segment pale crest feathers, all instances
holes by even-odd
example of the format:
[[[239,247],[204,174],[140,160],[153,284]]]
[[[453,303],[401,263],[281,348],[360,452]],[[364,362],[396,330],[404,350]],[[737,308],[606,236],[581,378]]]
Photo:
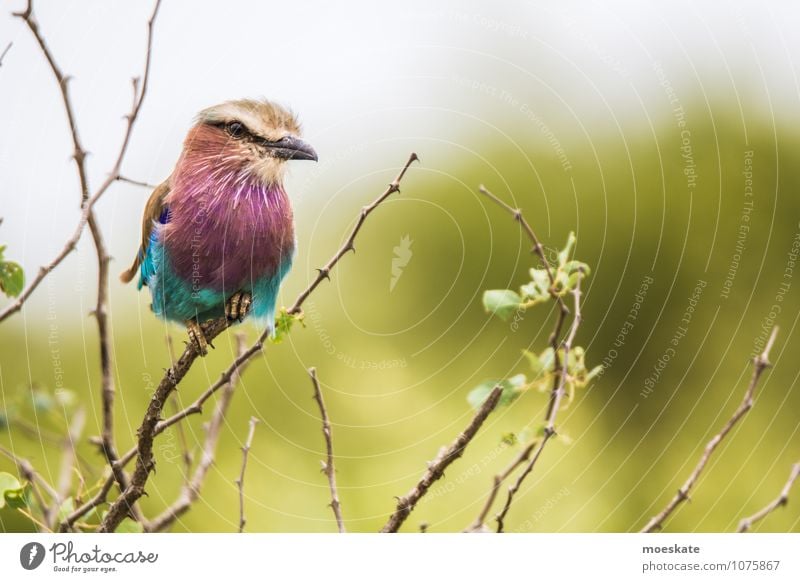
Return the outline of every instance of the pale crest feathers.
[[[289,134],[299,137],[301,129],[299,123],[293,112],[276,103],[266,100],[241,99],[226,102],[205,109],[199,113],[198,118],[199,122],[214,123],[236,121],[243,123],[249,131],[271,141],[276,141]]]

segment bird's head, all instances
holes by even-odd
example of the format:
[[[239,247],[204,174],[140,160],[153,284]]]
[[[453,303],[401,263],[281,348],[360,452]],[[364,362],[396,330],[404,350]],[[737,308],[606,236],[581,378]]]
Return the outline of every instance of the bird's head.
[[[282,183],[286,161],[293,160],[318,160],[317,154],[311,146],[300,138],[300,125],[292,112],[275,103],[265,100],[252,100],[246,99],[226,102],[201,111],[194,126],[187,137],[184,151],[193,153],[204,163],[227,166],[234,170],[251,174],[268,184]]]

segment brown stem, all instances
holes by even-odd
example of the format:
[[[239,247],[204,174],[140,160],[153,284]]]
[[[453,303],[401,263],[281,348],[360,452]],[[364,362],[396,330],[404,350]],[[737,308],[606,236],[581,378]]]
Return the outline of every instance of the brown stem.
[[[251,417],[249,423],[249,432],[245,444],[242,448],[242,462],[239,476],[235,482],[237,486],[239,495],[239,523],[238,532],[243,533],[246,522],[244,504],[244,481],[248,458],[255,432],[255,427],[258,422],[257,417]]]
[[[320,387],[315,368],[311,367],[308,371],[311,378],[314,390],[314,398],[317,403],[320,410],[322,422],[322,431],[325,439],[327,455],[322,470],[328,479],[331,498],[330,506],[334,514],[339,533],[345,533],[345,528],[341,511],[341,505],[339,500],[336,482],[333,450],[332,431],[331,425]]]
[[[559,317],[551,337],[556,338],[553,342],[554,348],[554,382],[545,419],[544,434],[524,470],[509,489],[505,504],[496,517],[497,527],[497,534],[504,531],[505,519],[516,495],[525,479],[533,470],[545,447],[552,437],[556,435],[555,422],[565,390],[568,373],[568,357],[582,319],[580,299],[581,295],[581,276],[578,276],[575,287],[571,292],[574,298],[574,315],[569,332],[563,343],[563,357],[559,366],[558,361],[558,338],[563,321],[563,317]],[[561,314],[565,313],[562,309]]]
[[[239,379],[244,372],[245,366],[242,366],[224,386],[219,400],[205,429],[205,437],[200,459],[190,479],[185,483],[177,500],[145,526],[145,531],[152,532],[162,531],[170,526],[180,517],[187,512],[198,498],[203,484],[208,473],[216,458],[217,445],[227,412]],[[235,337],[237,345],[237,355],[243,353],[246,347],[246,339],[244,333],[237,333]]]
[[[2,66],[2,63],[4,58],[11,48],[13,44],[14,43],[10,42],[8,44],[0,54],[0,66]]]
[[[754,514],[741,520],[738,527],[737,532],[741,533],[749,531],[754,524],[760,521],[777,509],[784,506],[788,503],[789,494],[795,481],[800,477],[800,463],[795,463],[792,467],[789,478],[781,491],[780,495],[766,506]]]
[[[520,209],[512,207],[488,190],[484,185],[479,185],[479,191],[509,213],[519,224],[532,243],[532,252],[537,254],[547,274],[551,286],[549,291],[551,295],[558,303],[562,313],[569,313],[569,309],[561,296],[556,293],[555,284],[556,286],[555,275],[544,252],[544,248],[540,242],[535,232],[525,218]]]
[[[536,440],[524,448],[510,464],[502,471],[494,476],[493,483],[490,493],[477,518],[465,531],[468,532],[479,532],[484,531],[484,523],[499,492],[500,486],[516,469],[529,459],[532,452],[537,445]]]
[[[133,79],[134,101],[131,112],[126,116],[127,126],[114,164],[106,179],[91,196],[85,169],[86,152],[82,145],[77,129],[77,125],[69,91],[69,77],[62,73],[41,33],[33,12],[32,0],[29,0],[25,10],[13,14],[26,22],[50,67],[59,86],[67,117],[73,143],[73,155],[78,169],[82,203],[80,217],[72,235],[68,238],[63,247],[51,261],[39,268],[36,275],[15,300],[0,312],[0,322],[19,311],[27,300],[43,281],[75,248],[83,233],[85,225],[94,219],[93,208],[96,203],[117,179],[130,141],[134,125],[144,100],[149,79],[154,22],[162,0],[156,0],[155,8],[148,23],[148,37],[145,67],[140,92],[138,79]]]
[[[642,528],[641,533],[650,533],[661,529],[666,519],[684,502],[689,499],[689,493],[698,480],[714,452],[725,438],[752,407],[755,390],[760,378],[767,367],[771,365],[769,361],[769,353],[773,346],[779,327],[775,326],[761,354],[753,359],[753,372],[742,402],[720,431],[707,444],[697,464],[685,482],[663,510],[655,516]]]
[[[419,481],[405,496],[398,498],[396,508],[382,529],[381,533],[396,533],[422,497],[427,493],[434,482],[443,477],[445,469],[463,454],[465,449],[473,439],[488,416],[496,407],[499,402],[502,391],[502,387],[496,386],[474,416],[469,424],[448,447],[443,447],[435,459],[429,463],[425,472]]]

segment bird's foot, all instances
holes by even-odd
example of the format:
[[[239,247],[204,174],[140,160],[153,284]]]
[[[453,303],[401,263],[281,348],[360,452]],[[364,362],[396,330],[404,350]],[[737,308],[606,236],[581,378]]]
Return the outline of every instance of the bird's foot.
[[[208,344],[200,324],[195,320],[186,320],[186,324],[189,337],[191,343],[194,347],[197,353],[201,356],[207,355],[208,351]]]
[[[249,292],[243,291],[238,291],[231,296],[226,303],[225,308],[225,313],[228,320],[242,322],[249,312],[252,305],[252,296]]]

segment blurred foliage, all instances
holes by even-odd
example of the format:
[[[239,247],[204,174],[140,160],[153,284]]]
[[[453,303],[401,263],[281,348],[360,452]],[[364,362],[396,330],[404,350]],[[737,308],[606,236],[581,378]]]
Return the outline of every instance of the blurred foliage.
[[[558,131],[569,170],[539,128],[508,112],[486,109],[484,125],[458,126],[461,135],[382,144],[369,153],[324,170],[312,185],[323,197],[338,192],[323,208],[318,199],[297,201],[299,254],[281,297],[287,306],[337,247],[363,204],[381,191],[396,169],[364,172],[400,162],[412,146],[425,163],[407,174],[402,193],[370,216],[350,254],[306,303],[304,322],[249,367],[233,400],[217,458],[198,503],[175,525],[174,531],[235,531],[238,520],[236,479],[249,416],[262,420],[248,464],[246,513],[249,531],[335,531],[325,480],[318,469],[325,450],[305,368],[316,365],[333,423],[340,497],[349,531],[377,531],[393,507],[393,497],[408,490],[440,447],[461,431],[473,414],[466,397],[483,378],[508,378],[509,399],[522,384],[517,374],[531,364],[530,378],[547,372],[548,353],[541,350],[556,314],[552,302],[526,312],[515,330],[482,310],[482,290],[509,288],[536,267],[517,225],[475,191],[480,182],[524,212],[548,249],[557,249],[569,231],[577,232],[576,252],[594,271],[584,290],[584,320],[577,338],[594,363],[604,364],[587,391],[559,416],[559,424],[572,435],[572,445],[548,448],[506,520],[508,531],[630,531],[664,506],[695,462],[704,445],[737,406],[749,375],[749,359],[764,328],[776,322],[782,325],[770,370],[757,392],[755,407],[714,458],[692,498],[666,525],[670,531],[731,531],[740,518],[774,498],[799,454],[797,364],[790,356],[800,348],[795,328],[800,308],[800,285],[787,270],[800,219],[799,127],[776,123],[752,110],[743,115],[720,96],[709,109],[706,100],[682,101],[692,132],[697,187],[687,189],[680,131],[671,115],[623,119],[620,126],[587,134],[574,127]],[[99,433],[100,395],[95,325],[85,316],[93,294],[92,269],[83,269],[80,289],[68,281],[55,292],[43,289],[23,314],[0,325],[1,413],[8,417],[35,385],[71,390],[89,411],[79,462],[82,477],[91,485],[103,476],[96,451],[85,439]],[[496,474],[515,454],[511,443],[531,437],[518,429],[543,416],[548,396],[533,391],[492,415],[464,455],[422,501],[406,524],[410,532],[426,521],[430,531],[460,531],[475,518]],[[118,397],[116,431],[120,451],[129,448],[151,392],[170,360],[163,338],[169,330],[178,340],[184,332],[152,318],[147,297],[113,284],[112,306]],[[175,499],[183,480],[181,436],[173,426],[156,440],[157,471],[141,504],[151,515]],[[27,458],[51,480],[57,477],[60,449],[19,429],[11,418],[0,443]],[[216,349],[193,369],[178,393],[178,406],[190,403],[232,359],[236,347],[229,333],[215,341]],[[729,278],[744,204],[744,159],[751,150],[755,201],[746,242],[727,299],[721,293]],[[800,531],[798,505],[791,503],[758,526],[761,531]],[[32,528],[26,520],[7,508],[0,510],[0,528],[17,531]],[[185,422],[185,439],[197,457],[204,417]],[[412,254],[398,274],[392,250],[406,239]],[[60,431],[34,405],[30,421],[36,429]],[[0,470],[16,475],[14,464],[0,458]],[[587,367],[577,351],[575,366]],[[490,299],[493,312],[504,304]],[[245,325],[251,339],[259,331]]]
[[[0,290],[8,297],[16,297],[22,292],[25,282],[24,272],[22,268],[18,263],[4,259],[5,245],[0,245]]]

